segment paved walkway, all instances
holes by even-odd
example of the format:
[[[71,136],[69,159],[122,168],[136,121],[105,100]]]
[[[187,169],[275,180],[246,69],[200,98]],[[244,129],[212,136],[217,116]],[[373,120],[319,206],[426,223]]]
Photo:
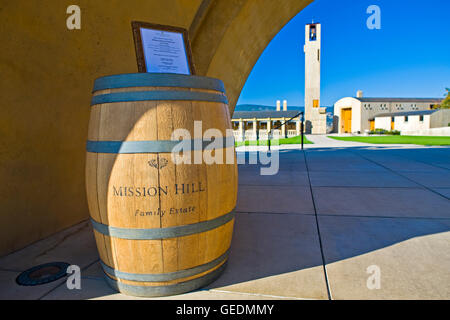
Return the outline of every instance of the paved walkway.
[[[219,279],[203,290],[172,297],[170,299],[439,299],[450,299],[450,148],[408,146],[403,148],[358,145],[357,147],[312,148],[304,151],[294,150],[280,150],[279,173],[271,176],[261,176],[259,165],[243,164],[239,166],[239,192],[235,228],[228,267]],[[85,222],[0,259],[0,298],[43,299],[134,299],[114,292],[103,279],[91,227]],[[82,290],[68,290],[63,280],[36,287],[20,287],[14,281],[20,272],[32,266],[51,261],[65,261],[82,267]],[[237,153],[240,158],[247,159],[250,153]]]
[[[344,147],[367,146],[371,146],[371,144],[356,142],[331,139],[325,135],[306,135],[307,139],[313,143],[312,145],[308,145],[308,147],[324,147],[329,148]]]
[[[306,138],[310,141],[314,143],[310,144],[304,144],[304,149],[331,148],[344,148],[361,147],[384,148],[423,148],[426,146],[416,145],[387,144],[374,144],[358,142],[337,140],[330,138],[326,135],[306,135]],[[301,150],[301,144],[287,144],[289,145],[272,146],[271,149],[274,150]],[[243,146],[237,148],[237,151],[267,151],[269,147],[265,146]]]

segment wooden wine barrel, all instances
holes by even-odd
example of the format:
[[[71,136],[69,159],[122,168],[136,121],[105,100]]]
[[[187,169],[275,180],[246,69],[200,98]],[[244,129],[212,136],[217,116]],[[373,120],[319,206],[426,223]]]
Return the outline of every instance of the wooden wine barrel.
[[[237,169],[232,132],[229,112],[223,84],[220,80],[205,77],[170,74],[139,73],[109,76],[97,79],[94,86],[87,144],[86,183],[88,201],[91,218],[101,262],[107,281],[112,287],[125,294],[137,296],[162,296],[184,293],[201,287],[215,280],[225,268],[231,242],[237,193]],[[182,152],[178,156],[191,157],[191,163],[177,163],[173,157],[175,144],[180,146],[180,142],[172,140],[172,133],[176,129],[185,129]],[[224,137],[215,139],[213,143],[224,143],[212,152],[208,146],[211,142],[201,140],[204,133],[213,128]],[[194,130],[194,121],[201,121],[201,129]],[[216,161],[207,160],[201,156],[212,155]]]

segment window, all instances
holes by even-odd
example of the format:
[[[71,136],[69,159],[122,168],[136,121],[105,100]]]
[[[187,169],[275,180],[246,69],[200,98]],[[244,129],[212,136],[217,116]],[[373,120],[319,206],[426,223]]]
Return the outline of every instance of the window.
[[[424,116],[422,115],[420,115],[419,120],[421,122],[425,121],[424,120]]]
[[[408,122],[408,116],[405,116],[405,117],[404,121],[407,122]]]
[[[318,99],[314,99],[313,102],[313,108],[318,108],[319,106],[319,100]]]
[[[311,25],[310,28],[310,41],[316,41],[316,25]]]

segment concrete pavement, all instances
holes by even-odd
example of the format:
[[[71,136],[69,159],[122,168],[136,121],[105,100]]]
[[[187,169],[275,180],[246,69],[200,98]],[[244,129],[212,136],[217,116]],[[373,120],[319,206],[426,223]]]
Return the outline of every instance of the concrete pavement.
[[[337,140],[327,137],[333,135],[304,135],[310,141],[314,143],[310,144],[304,144],[304,149],[332,148],[350,148],[354,147],[359,148],[363,147],[372,148],[426,148],[426,146],[418,145],[385,144],[374,144],[358,142]],[[235,149],[238,151],[244,152],[261,151],[267,151],[269,147],[265,146],[242,146]],[[286,144],[288,145],[272,146],[271,147],[272,150],[301,150],[301,144]]]
[[[318,137],[316,147],[305,150],[280,150],[280,171],[274,176],[259,176],[260,165],[243,164],[239,166],[239,190],[235,228],[228,266],[223,275],[208,287],[198,291],[168,298],[171,299],[446,299],[450,299],[450,148],[434,147],[361,145],[349,146],[337,145],[329,147],[328,142]],[[114,292],[103,279],[90,226],[85,222],[0,259],[0,298],[35,299],[134,299]],[[14,281],[19,272],[34,265],[52,261],[65,261],[82,267],[82,290],[68,290],[63,280],[38,287],[19,287]],[[239,157],[249,157],[248,153],[240,153]]]

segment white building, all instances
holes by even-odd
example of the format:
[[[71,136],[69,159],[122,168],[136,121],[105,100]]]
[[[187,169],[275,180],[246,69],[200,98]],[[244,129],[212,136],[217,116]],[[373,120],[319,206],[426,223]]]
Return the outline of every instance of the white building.
[[[434,110],[411,111],[407,112],[387,113],[379,114],[374,117],[374,123],[375,129],[394,130],[400,131],[402,135],[436,135],[441,136],[450,135],[450,109],[432,109]]]
[[[380,114],[429,110],[434,108],[442,102],[442,99],[434,98],[364,98],[361,91],[358,90],[357,97],[346,97],[339,100],[334,104],[334,132],[341,133],[363,133],[367,130],[372,130],[376,128],[375,120],[375,116]]]
[[[235,141],[256,140],[268,140],[269,134],[270,132],[274,139],[287,138],[298,136],[301,134],[301,117],[298,115],[300,111],[296,110],[287,110],[287,103],[284,104],[283,110],[280,110],[278,102],[277,105],[277,111],[235,111],[232,118],[232,125],[234,132]]]
[[[305,118],[306,132],[316,134],[327,134],[326,119],[326,108],[320,108],[320,86],[321,42],[321,25],[318,23],[312,23],[305,26],[305,43],[304,47],[305,59]]]

